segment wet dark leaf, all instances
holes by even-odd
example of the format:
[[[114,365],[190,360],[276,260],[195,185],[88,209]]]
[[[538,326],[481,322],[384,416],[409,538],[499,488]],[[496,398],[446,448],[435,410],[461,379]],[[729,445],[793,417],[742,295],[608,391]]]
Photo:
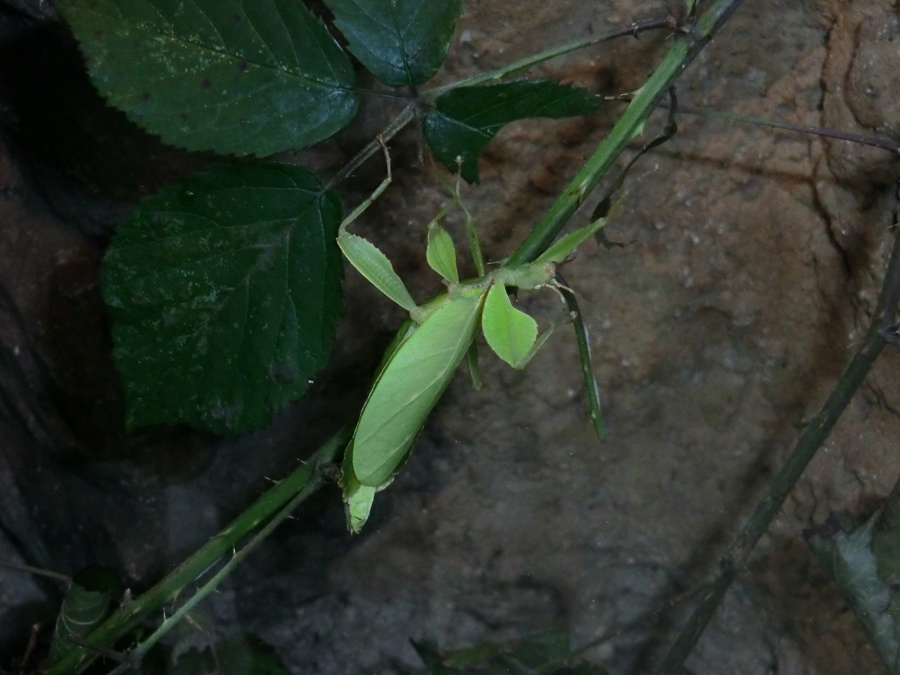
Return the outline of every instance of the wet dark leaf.
[[[436,157],[452,172],[460,170],[463,178],[470,183],[479,183],[478,158],[491,139],[504,125],[516,120],[539,117],[556,119],[565,117],[591,114],[600,108],[602,100],[586,91],[549,80],[536,81],[517,81],[504,84],[458,88],[441,95],[436,102],[436,109],[427,115],[424,124],[425,138]]]
[[[240,433],[268,424],[274,414],[304,393],[309,379],[326,363],[342,301],[342,261],[335,240],[341,217],[341,205],[334,193],[325,193],[314,173],[300,167],[261,163],[226,166],[168,188],[143,201],[117,232],[103,263],[103,296],[112,309],[116,362],[124,380],[128,427],[181,423],[219,433]]]
[[[463,4],[462,0],[325,0],[335,15],[335,24],[348,39],[351,52],[382,82],[394,87],[411,86],[425,82],[433,76],[444,60]]]
[[[186,4],[161,0],[59,0],[54,3],[74,31],[86,55],[91,76],[100,93],[130,118],[168,143],[192,150],[213,150],[220,153],[263,156],[289,149],[299,149],[331,136],[350,122],[358,107],[354,72],[349,58],[302,2],[291,0],[194,0]]]

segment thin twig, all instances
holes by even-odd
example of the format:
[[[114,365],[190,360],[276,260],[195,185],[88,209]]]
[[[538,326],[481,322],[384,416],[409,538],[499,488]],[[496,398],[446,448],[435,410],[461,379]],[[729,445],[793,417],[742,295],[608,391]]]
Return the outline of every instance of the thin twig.
[[[857,134],[845,131],[816,126],[798,124],[782,121],[748,116],[727,112],[681,105],[677,105],[674,109],[676,113],[684,113],[729,121],[768,127],[831,138],[880,148],[896,154],[900,154],[900,142],[887,137]],[[659,107],[672,110],[669,105],[661,103]]]
[[[503,67],[452,83],[426,90],[422,94],[423,99],[432,100],[444,92],[464,86],[475,86],[498,81],[507,76],[572,52],[610,40],[627,36],[636,36],[640,33],[651,30],[670,29],[675,27],[672,17],[667,16],[636,21],[589,37],[580,39],[560,46],[553,47],[537,54],[523,58]]]
[[[0,560],[0,567],[9,569],[38,576],[42,576],[55,579],[69,585],[73,579],[68,575],[28,565],[9,562]]]
[[[840,377],[824,405],[811,421],[746,523],[719,563],[719,569],[697,606],[659,666],[656,673],[668,675],[681,672],[682,665],[708,624],[737,573],[746,563],[755,546],[781,508],[785,500],[866,377],[885,344],[883,332],[890,329],[895,322],[900,298],[900,231],[895,236],[893,248],[874,317],[862,343]]]

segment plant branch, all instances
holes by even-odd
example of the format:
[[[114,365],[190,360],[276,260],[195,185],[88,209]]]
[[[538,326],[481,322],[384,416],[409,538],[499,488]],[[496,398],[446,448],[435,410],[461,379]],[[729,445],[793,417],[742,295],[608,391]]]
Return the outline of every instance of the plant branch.
[[[512,266],[532,261],[545,250],[618,158],[633,138],[642,132],[645,121],[669,88],[740,4],[742,0],[716,0],[693,25],[688,26],[678,35],[663,60],[648,80],[635,94],[626,110],[608,135],[551,208],[508,260]]]
[[[413,119],[422,102],[431,102],[444,92],[464,86],[473,86],[500,81],[503,77],[575,51],[609,40],[629,35],[636,36],[641,32],[673,27],[673,19],[667,16],[637,21],[590,37],[565,44],[516,61],[509,65],[462,80],[424,91],[417,101],[408,104],[403,110],[380,135],[384,141],[388,141]],[[380,149],[375,140],[368,144],[344,167],[330,179],[324,189],[328,190],[342,182]]]
[[[108,648],[148,616],[176,599],[182,591],[225,555],[230,553],[238,543],[263,523],[274,517],[278,518],[287,504],[321,487],[322,483],[318,476],[321,467],[332,462],[349,440],[351,430],[345,427],[333,436],[310,457],[308,461],[266,492],[251,506],[151,589],[115,612],[86,638],[91,644],[103,648]],[[43,671],[44,675],[66,675],[80,671],[96,658],[96,654],[85,648],[81,647],[73,650]],[[217,573],[207,585],[218,577]]]
[[[261,543],[303,502],[324,485],[324,478],[314,470],[309,480],[291,500],[242,548],[232,556],[230,560],[187,600],[178,609],[172,616],[166,618],[157,629],[130,652],[127,657],[107,675],[118,675],[132,669],[137,669],[143,656],[170,630],[174,627],[198,604],[217,588],[222,581]]]
[[[0,560],[0,567],[25,573],[51,578],[66,584],[70,584],[72,580],[71,576],[56,572],[28,565],[9,562]]]
[[[727,112],[680,105],[673,108],[666,104],[660,104],[661,108],[672,109],[677,113],[689,114],[741,123],[768,127],[831,138],[880,148],[896,154],[900,154],[900,142],[888,137],[857,134],[844,131],[816,126],[798,124],[782,121],[753,117]]]
[[[682,665],[712,617],[737,573],[746,563],[751,552],[782,506],[784,501],[866,377],[886,342],[886,334],[893,332],[900,296],[900,231],[895,236],[894,244],[874,317],[862,343],[845,369],[819,413],[813,418],[748,520],[726,553],[720,560],[718,573],[708,586],[693,613],[682,629],[657,670],[661,674],[680,673]]]
[[[674,20],[668,16],[636,21],[599,34],[554,47],[516,61],[506,66],[455,82],[426,90],[421,95],[427,100],[433,100],[443,93],[464,86],[474,86],[498,82],[504,77],[567,54],[587,47],[624,36],[636,36],[642,32],[674,27]]]

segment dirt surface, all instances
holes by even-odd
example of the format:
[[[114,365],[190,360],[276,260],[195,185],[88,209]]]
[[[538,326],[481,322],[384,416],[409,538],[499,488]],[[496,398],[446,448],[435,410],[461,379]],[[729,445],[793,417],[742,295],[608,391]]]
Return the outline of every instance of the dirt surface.
[[[565,269],[591,331],[610,439],[599,445],[589,425],[573,335],[562,326],[524,372],[512,371],[484,352],[484,389],[475,393],[460,374],[431,418],[406,469],[376,501],[373,518],[360,538],[346,536],[337,490],[330,490],[247,561],[206,609],[222,632],[247,629],[274,645],[296,674],[401,673],[420,665],[408,639],[431,639],[448,648],[554,629],[568,630],[577,645],[606,636],[588,655],[618,674],[647,673],[691,604],[679,600],[705,579],[799,433],[824,400],[871,317],[897,213],[898,160],[881,150],[764,128],[681,115],[678,136],[639,161],[607,237],[624,247],[585,246]],[[331,365],[306,400],[288,409],[269,430],[225,441],[172,428],[127,437],[121,429],[122,405],[97,275],[108,236],[136,199],[209,163],[209,158],[165,148],[104,106],[81,73],[80,57],[56,24],[37,24],[10,10],[0,22],[0,98],[4,128],[0,175],[0,557],[71,573],[92,562],[113,567],[137,595],[217,531],[258,494],[352,416],[365,394],[369,375],[402,314],[350,269],[346,280],[347,309]],[[691,673],[860,675],[883,672],[856,621],[804,542],[801,533],[839,511],[865,513],[889,492],[900,470],[900,357],[888,349],[771,527],[688,662]],[[900,19],[896,2],[746,2],[677,84],[681,104],[900,138]],[[482,185],[463,190],[492,260],[508,255],[605,135],[622,107],[612,101],[595,119],[511,124],[494,139],[481,163]],[[521,2],[516,5],[470,0],[440,78],[446,82],[629,20],[666,13],[657,2]],[[423,260],[424,226],[447,198],[435,167],[416,168],[417,138],[408,133],[391,144],[397,181],[356,226],[387,253],[420,301],[441,287]],[[644,34],[571,55],[535,71],[612,95],[639,87],[669,43],[666,34]],[[59,587],[0,570],[0,667],[21,655],[32,622],[53,622]],[[332,173],[389,119],[390,111],[372,107],[360,128],[297,158]],[[554,293],[520,294],[519,302],[545,326],[566,318]],[[383,167],[373,159],[345,194],[349,204],[360,201],[381,180]],[[646,131],[647,140],[662,129],[666,114],[658,111]]]

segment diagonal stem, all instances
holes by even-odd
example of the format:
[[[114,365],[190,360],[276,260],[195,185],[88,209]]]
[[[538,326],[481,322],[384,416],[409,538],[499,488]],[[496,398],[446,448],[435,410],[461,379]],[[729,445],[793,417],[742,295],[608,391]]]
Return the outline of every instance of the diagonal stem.
[[[651,77],[635,94],[623,115],[559,198],[508,260],[511,265],[533,261],[548,247],[571,217],[611,167],[634,137],[640,134],[647,118],[670,87],[740,4],[742,0],[716,0],[692,26],[686,27],[683,33],[675,36],[674,43]]]
[[[900,298],[900,231],[895,236],[894,244],[876,311],[865,338],[840,377],[824,405],[811,421],[750,517],[726,553],[720,560],[718,573],[706,589],[697,606],[658,668],[656,673],[668,675],[681,672],[682,664],[696,644],[738,572],[746,563],[751,552],[778,512],[797,481],[865,379],[886,342],[886,335],[893,330]]]
[[[320,484],[317,475],[322,467],[332,462],[349,439],[351,429],[345,428],[338,432],[314,453],[307,462],[266,492],[251,506],[156,585],[130,603],[121,607],[88,636],[89,643],[101,647],[109,647],[150,615],[168,603],[174,601],[182,591],[225,555],[230,554],[237,543],[262,524],[270,520],[311,483]],[[43,675],[65,675],[81,671],[92,662],[97,654],[80,646],[43,670]]]

